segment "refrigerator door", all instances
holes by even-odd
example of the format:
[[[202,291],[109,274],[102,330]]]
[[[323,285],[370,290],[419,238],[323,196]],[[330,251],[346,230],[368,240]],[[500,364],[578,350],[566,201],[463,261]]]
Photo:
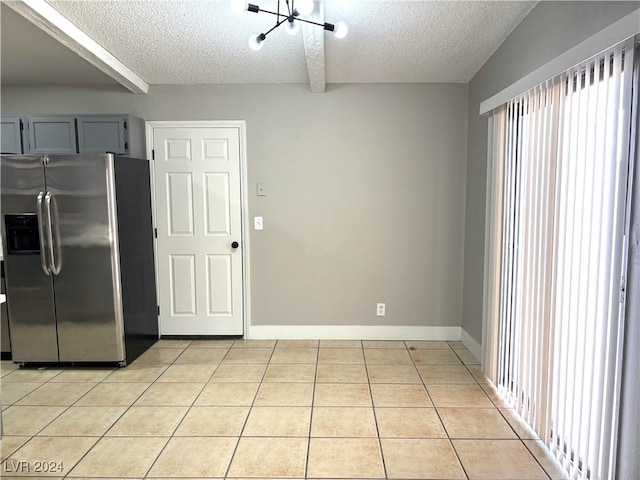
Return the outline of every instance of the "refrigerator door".
[[[45,190],[44,174],[41,155],[27,155],[23,156],[0,156],[1,200],[2,227],[7,295],[7,302],[10,324],[12,357],[15,362],[58,362],[57,336],[52,279],[46,272],[46,243],[42,241],[40,220],[42,219],[37,210],[37,197],[43,198]]]
[[[124,335],[118,255],[118,238],[115,202],[114,160],[112,155],[48,155],[49,161],[45,168],[47,187],[50,197],[45,199],[47,214],[51,219],[52,231],[51,268],[54,279],[60,362],[121,362],[125,360]]]

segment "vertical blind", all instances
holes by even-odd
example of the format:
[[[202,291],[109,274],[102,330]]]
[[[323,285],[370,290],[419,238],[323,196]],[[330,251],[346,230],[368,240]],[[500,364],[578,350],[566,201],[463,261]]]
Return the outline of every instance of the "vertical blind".
[[[519,96],[495,111],[491,120],[489,203],[485,305],[485,371],[514,409],[530,424],[573,478],[592,479],[613,478],[624,310],[625,236],[628,183],[634,39],[630,39]]]

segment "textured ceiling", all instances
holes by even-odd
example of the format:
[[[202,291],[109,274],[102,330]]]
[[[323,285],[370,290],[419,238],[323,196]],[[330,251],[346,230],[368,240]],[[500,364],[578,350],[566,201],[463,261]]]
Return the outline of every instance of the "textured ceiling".
[[[270,29],[275,18],[263,13],[257,14],[246,12],[240,15],[231,11],[228,0],[158,0],[128,1],[116,0],[49,0],[50,4],[149,84],[308,83],[309,79],[302,36],[291,37],[281,28],[270,34],[261,52],[253,52],[247,45],[248,36]],[[483,64],[536,3],[524,1],[427,1],[325,0],[325,20],[333,23],[343,19],[349,26],[349,35],[340,41],[327,32],[325,42],[326,83],[468,82]],[[29,75],[28,63],[35,63],[28,52],[29,48],[41,49],[47,43],[43,33],[30,40],[21,28],[6,28],[3,7],[2,32],[2,83],[37,83],[19,79]],[[50,46],[46,59],[69,62],[73,53],[59,51],[65,47]],[[87,76],[88,83],[109,82],[108,77],[94,69],[93,78],[86,72],[77,72],[75,79]],[[21,55],[15,55],[4,48],[20,35]],[[275,1],[251,0],[264,8],[275,8]]]
[[[94,85],[120,87],[117,82],[81,58],[66,47],[57,42],[2,3],[0,7],[0,38],[1,42],[0,61],[0,82],[7,85],[40,85],[44,84],[55,85]]]

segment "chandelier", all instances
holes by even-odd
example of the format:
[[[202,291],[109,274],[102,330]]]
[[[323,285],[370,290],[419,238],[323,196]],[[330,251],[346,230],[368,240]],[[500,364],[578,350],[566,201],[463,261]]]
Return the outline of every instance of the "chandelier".
[[[257,5],[249,3],[247,0],[232,0],[231,5],[233,10],[239,13],[246,11],[256,13],[263,12],[276,16],[276,23],[272,28],[263,33],[252,35],[249,39],[249,47],[254,50],[259,51],[262,47],[267,35],[279,27],[284,24],[286,32],[294,36],[299,30],[299,22],[302,22],[322,27],[324,30],[333,32],[337,38],[343,38],[347,35],[348,29],[347,25],[341,21],[334,24],[328,23],[320,23],[300,17],[307,17],[313,13],[314,5],[314,0],[284,0],[283,3],[286,4],[286,10],[281,8],[281,0],[277,1],[277,11],[273,11],[262,9]]]

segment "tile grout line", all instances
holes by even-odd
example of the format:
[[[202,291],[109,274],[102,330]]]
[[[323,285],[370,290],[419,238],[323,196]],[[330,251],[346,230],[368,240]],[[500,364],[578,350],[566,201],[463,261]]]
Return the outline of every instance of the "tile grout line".
[[[21,450],[33,440],[38,437],[38,434],[58,418],[66,411],[71,407],[68,406],[64,409],[57,415],[48,422],[42,427],[34,433],[25,435],[29,438],[23,444],[18,447],[10,454],[6,458],[2,460],[2,464],[4,465],[6,461],[17,453]],[[7,435],[3,432],[3,437]],[[23,436],[21,435],[14,435],[17,436]]]
[[[176,432],[182,424],[189,413],[219,367],[231,348],[232,347],[226,347],[226,353],[205,382],[197,395],[196,395],[179,422],[177,424],[172,433],[168,437],[166,442],[146,472],[142,479],[147,478],[153,468],[162,454],[163,454],[171,440],[174,438]],[[181,365],[190,365],[188,364],[177,364],[176,362],[190,347],[194,343],[191,341],[175,359],[164,370],[162,374],[158,376],[154,382],[149,386],[159,383],[164,383],[162,382],[158,382],[159,378],[168,370],[170,366]],[[180,382],[168,382],[171,384],[182,383]]]
[[[45,385],[51,382],[52,379],[58,376],[64,372],[65,368],[62,369],[62,370],[48,379],[44,381],[38,382],[8,382],[11,383],[41,383],[36,388],[24,395],[14,402],[7,408],[15,406],[39,406],[37,405],[17,405],[17,403],[33,393],[34,393]],[[71,405],[68,405],[66,409],[61,412],[37,432],[32,436],[36,436],[40,431],[48,426],[52,422],[65,412]],[[49,367],[54,367],[54,364],[48,364],[45,366],[32,368],[31,371],[35,371],[36,370],[42,372],[46,371]],[[15,372],[19,372],[21,368],[18,363],[18,368],[2,376],[1,378],[5,378],[6,376],[11,374]],[[41,405],[44,406],[50,406],[48,405]]]
[[[518,440],[530,454],[536,462],[540,467],[547,477],[551,478],[550,474],[547,471],[542,465],[535,454],[530,450],[519,433],[515,430],[514,426],[509,421],[504,414],[501,409],[496,406],[496,409],[507,424],[513,432],[516,438],[510,440]],[[537,440],[535,439],[529,439],[532,440]],[[544,446],[546,446],[543,441]]]
[[[156,456],[145,473],[142,478],[146,479],[151,471],[158,461],[161,455],[165,452],[167,447],[173,438],[175,433],[189,413],[191,409],[206,386],[208,382],[205,382],[197,395],[196,395],[179,422],[168,437],[165,443]],[[155,384],[158,383],[158,379],[167,371],[170,366],[178,364],[174,363],[185,353],[193,342],[190,342],[183,350],[163,371],[151,384],[145,392]],[[221,361],[209,377],[209,381],[221,364],[222,360]],[[131,408],[140,398],[139,396],[129,408]],[[230,349],[229,348],[223,357],[224,358]],[[174,384],[179,382],[170,382]],[[111,426],[115,425],[115,423]]]
[[[309,474],[309,463],[311,448],[311,444],[313,421],[315,406],[315,396],[317,383],[318,367],[319,363],[320,343],[321,343],[319,339],[318,341],[316,356],[315,370],[312,391],[311,404],[308,435],[307,448],[304,473],[304,478],[307,479]]]
[[[70,410],[72,406],[73,406],[93,390],[107,378],[112,374],[110,374],[98,382],[89,390],[82,395],[72,403],[65,408],[57,415],[43,426],[43,427],[30,437],[30,439],[13,452],[11,456],[15,455],[20,450],[29,444],[33,440],[38,437],[42,438],[48,436],[40,436],[40,433],[66,412]],[[62,478],[65,479],[88,454],[103,437],[111,427],[108,427],[106,431],[100,436],[89,436],[85,435],[80,437],[85,438],[98,438],[93,444],[73,465]],[[62,383],[60,382],[51,382],[52,379],[62,374],[66,370],[66,366],[60,372],[41,384],[41,385],[31,392],[32,393],[36,391],[41,387],[49,382],[54,383]],[[130,407],[129,405],[116,421],[118,421]],[[67,437],[66,435],[61,437],[63,438]]]
[[[229,476],[233,462],[241,441],[243,437],[243,433],[245,429],[256,401],[259,392],[262,386],[265,382],[264,381],[269,366],[277,345],[277,339],[271,348],[271,353],[257,388],[243,424],[238,435],[236,444],[230,456],[228,465],[227,466],[223,478],[227,478]],[[235,341],[228,351],[230,351],[236,343]]]
[[[151,387],[163,373],[167,370],[168,366],[165,366],[161,373],[136,397],[131,402],[117,419],[99,436],[97,440],[81,457],[66,474],[63,478],[67,479],[77,467],[89,454],[96,446],[101,441],[107,437],[107,434],[119,420],[121,420],[134,405]],[[119,370],[117,369],[101,380],[98,384],[121,383],[139,383],[137,382],[106,382],[106,380]],[[94,388],[97,388],[97,384]]]
[[[518,436],[518,438],[524,447],[530,454],[538,464],[542,470],[547,476],[549,480],[552,480],[550,474],[544,467],[538,459],[538,458],[531,450],[524,441],[523,439]],[[546,448],[546,444],[544,442],[544,441],[540,440],[543,444]]]
[[[78,402],[101,384],[116,383],[136,383],[134,382],[106,382],[104,381],[120,369],[116,369],[97,382],[81,382],[83,383],[94,383],[93,387],[79,397],[69,405],[60,405],[60,407],[66,407],[62,411],[43,426],[34,434],[29,436],[28,440],[14,451],[6,458],[9,458],[14,455],[36,438],[91,438],[96,439],[93,444],[73,465],[61,478],[66,479],[80,463],[95,447],[106,435],[111,428],[126,414],[133,405],[156,381],[150,382],[149,386],[134,399],[131,404],[127,406],[120,416],[100,435],[40,435],[44,430],[74,406],[78,406]],[[18,400],[19,401],[47,384],[80,383],[80,382],[53,382],[52,380],[66,371],[68,367],[64,366],[59,372],[43,382],[32,391]],[[52,363],[45,367],[39,367],[38,370],[42,371],[52,366]],[[18,406],[15,401],[11,406]],[[24,405],[27,406],[40,406],[38,405]],[[89,404],[89,408],[94,407]],[[50,405],[41,405],[45,407]],[[156,379],[160,377],[161,373]],[[163,371],[167,368],[166,366]]]
[[[452,349],[465,367],[465,368],[474,379],[476,383],[482,390],[489,399],[495,409],[500,415],[514,434],[516,438],[498,439],[493,438],[489,440],[514,440],[519,441],[530,454],[548,478],[551,478],[548,472],[544,468],[536,456],[530,450],[524,442],[524,441],[505,416],[494,400],[489,396],[478,380],[471,371],[468,366],[458,354],[456,350]],[[458,440],[474,440],[474,438],[465,439],[460,437]],[[458,455],[457,451],[453,445],[453,447],[457,457]]]
[[[98,382],[88,391],[77,399],[71,404],[66,407],[63,411],[44,426],[17,450],[12,455],[16,453],[30,442],[37,437],[43,438],[50,436],[43,435],[41,436],[40,433],[66,412],[73,406],[93,390],[112,374],[110,374]],[[62,478],[66,479],[77,466],[89,453],[106,434],[111,428],[129,409],[131,406],[130,404],[119,417],[115,420],[113,424],[106,429],[101,435],[91,436],[93,435],[83,435],[77,437],[86,438],[96,438],[97,440],[93,444],[73,465]],[[66,368],[42,384],[41,386],[49,382],[54,378],[63,373],[66,369]],[[63,435],[59,437],[63,438],[74,437],[76,436]],[[144,392],[143,392],[133,401],[135,402]],[[54,383],[63,383],[61,382],[51,382]],[[145,391],[152,385],[150,384]]]
[[[385,457],[381,439],[376,410],[373,399],[373,395],[371,385],[371,379],[369,375],[369,366],[364,350],[364,342],[363,345],[363,353],[365,370],[367,377],[367,383],[371,400],[371,406],[373,414],[377,437],[379,449],[380,449],[380,457],[381,457],[384,479],[388,479],[388,475]],[[406,347],[403,341],[403,345]]]
[[[134,399],[128,404],[124,410],[106,429],[100,436],[84,435],[65,435],[62,437],[83,438],[98,438],[95,442],[62,478],[71,478],[73,471],[95,447],[113,428],[131,409],[135,404],[153,385],[157,385],[163,383],[158,381],[161,377],[168,369],[177,364],[176,361],[189,347],[183,347],[182,352],[171,363],[162,366],[164,367],[155,379]],[[481,407],[485,409],[497,409],[502,419],[507,422],[511,430],[515,434],[515,438],[508,438],[502,439],[492,438],[486,440],[519,440],[520,444],[524,446],[527,452],[531,455],[547,477],[551,479],[551,474],[543,467],[539,459],[528,447],[523,438],[518,434],[513,426],[507,419],[503,411],[498,406],[494,399],[490,397],[478,378],[472,373],[468,364],[464,363],[456,351],[447,344],[450,350],[452,350],[473,379],[472,385],[479,386],[483,392],[489,399],[491,403],[492,407]],[[166,449],[170,441],[175,438],[175,434],[178,429],[183,423],[187,415],[196,405],[196,403],[203,393],[204,389],[211,384],[211,380],[215,374],[219,369],[235,343],[228,347],[223,358],[208,376],[208,378],[188,406],[184,414],[168,438],[163,435],[153,435],[148,437],[159,438],[167,438],[166,442],[151,464],[143,478],[147,478],[160,457]],[[243,435],[253,408],[257,407],[256,402],[260,390],[265,383],[266,374],[270,365],[274,365],[272,361],[278,345],[278,340],[271,348],[271,352],[252,400],[248,412],[237,440],[235,448],[230,455],[224,478],[228,477],[240,442],[242,438],[260,438],[261,436],[253,436],[244,437]],[[12,455],[27,445],[34,439],[40,437],[49,437],[40,434],[50,425],[73,407],[78,407],[77,403],[101,384],[125,384],[138,383],[129,381],[121,382],[105,382],[105,380],[112,376],[114,372],[112,372],[101,380],[93,385],[90,389],[75,400],[69,405],[60,405],[65,408],[61,412],[45,425],[35,434],[27,436],[27,441],[15,450]],[[311,409],[309,423],[309,430],[307,438],[307,447],[304,479],[308,478],[309,470],[308,472],[311,447],[313,416],[316,405],[315,397],[318,385],[319,355],[321,346],[319,340],[316,347],[315,375],[314,376],[311,401]],[[365,370],[367,377],[367,384],[372,408],[374,415],[374,419],[385,477],[388,478],[388,474],[386,468],[386,464],[382,447],[382,440],[378,423],[376,407],[373,400],[372,385],[368,367],[378,365],[375,363],[370,364],[364,356],[366,349],[363,341],[360,341],[360,350],[363,354]],[[426,383],[419,370],[414,358],[410,350],[409,354],[414,368],[417,372],[420,378],[420,382],[432,405],[443,428],[450,446],[453,450],[465,476],[469,477],[462,463],[448,431],[443,421],[438,408],[434,403]],[[15,403],[47,384],[64,383],[52,381],[56,378],[63,374],[66,370],[64,369],[52,377],[41,383],[32,391],[16,400],[11,406],[15,406]],[[421,366],[436,368],[442,364],[421,364]],[[480,440],[482,439],[471,437],[467,438],[460,437],[455,440]],[[352,436],[345,436],[343,437],[317,437],[320,438],[356,438]],[[403,350],[406,351],[408,347],[407,341],[403,341]],[[236,435],[226,435],[224,436],[216,435],[216,437],[223,437],[236,438]],[[121,437],[137,438],[141,438],[134,434]],[[282,438],[305,438],[296,436],[285,436]],[[152,408],[156,405],[141,405],[142,408],[147,407]],[[419,439],[428,437],[418,437],[401,437],[409,439],[414,438]],[[147,366],[158,365],[154,363],[141,365]],[[337,382],[341,384],[350,384],[353,382]],[[184,438],[202,436],[200,435],[191,435]],[[466,408],[482,408],[471,405]],[[408,405],[400,408],[414,408]],[[91,474],[92,479],[99,474]],[[172,382],[172,384],[179,384],[184,382]],[[416,385],[412,383],[405,383],[408,385]],[[351,407],[356,407],[356,405],[348,405]],[[376,348],[373,344],[370,348]],[[87,407],[94,407],[92,404]]]
[[[469,476],[462,462],[450,436],[445,424],[442,419],[440,413],[433,400],[426,384],[415,363],[413,356],[411,356],[412,359],[420,376],[423,386],[426,391],[429,398],[433,406],[434,410],[447,437],[447,440],[451,448],[466,479],[468,480]]]
[[[160,374],[134,399],[130,403],[119,417],[99,436],[97,441],[94,444],[75,464],[64,477],[66,479],[89,453],[102,440],[106,438],[108,433],[131,409],[135,404],[157,381],[175,361],[164,366],[164,368]],[[116,369],[100,381],[99,384],[116,384],[139,383],[137,382],[107,382],[106,380],[112,375],[119,370]],[[142,365],[147,365],[151,367],[159,364],[151,363],[149,364],[139,364]],[[187,347],[184,347],[182,352],[175,358],[177,358],[185,351]],[[170,438],[170,436],[161,451],[162,452],[166,446]],[[157,457],[152,463],[152,467],[157,459]],[[164,436],[159,436],[156,438],[164,438]]]

